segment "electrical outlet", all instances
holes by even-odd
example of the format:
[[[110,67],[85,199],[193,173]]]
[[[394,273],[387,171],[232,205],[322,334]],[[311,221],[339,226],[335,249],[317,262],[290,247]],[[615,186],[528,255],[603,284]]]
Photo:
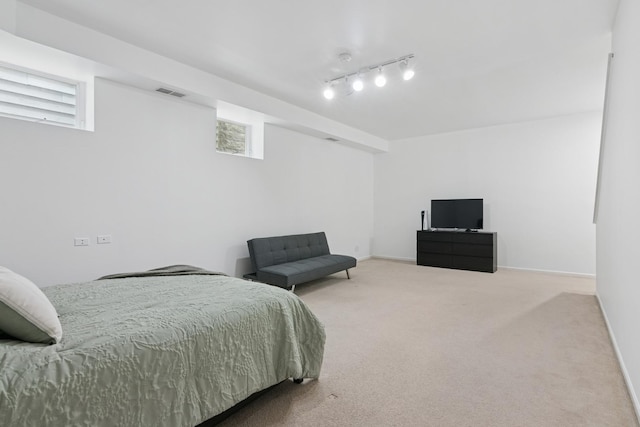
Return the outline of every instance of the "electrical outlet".
[[[89,238],[87,237],[78,237],[74,238],[74,246],[89,246]]]
[[[108,244],[112,242],[112,236],[110,235],[98,235],[97,238],[97,243],[100,244]]]

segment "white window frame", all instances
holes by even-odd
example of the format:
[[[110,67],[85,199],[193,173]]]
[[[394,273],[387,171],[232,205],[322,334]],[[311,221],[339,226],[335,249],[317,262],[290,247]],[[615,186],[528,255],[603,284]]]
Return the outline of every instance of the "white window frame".
[[[16,80],[0,78],[0,90],[5,89],[2,93],[6,103],[24,107],[26,111],[43,110],[42,117],[34,117],[27,114],[13,114],[7,111],[0,110],[0,116],[9,118],[70,128],[86,129],[86,84],[82,82],[4,62],[0,62],[0,73],[6,70],[10,74],[14,74]],[[67,86],[71,86],[75,89],[74,100],[73,123],[62,123],[46,119],[47,111],[55,111],[37,107],[38,102],[44,107],[48,101],[55,103],[60,101],[52,100],[55,90],[49,93],[49,100],[39,101],[36,95],[39,90],[46,94],[56,84],[61,84]],[[42,81],[43,85],[32,84],[38,80]],[[12,92],[13,81],[17,92]],[[22,77],[23,82],[15,82]],[[49,87],[46,83],[52,83]],[[58,90],[59,94],[64,93]],[[1,84],[6,82],[6,86]]]

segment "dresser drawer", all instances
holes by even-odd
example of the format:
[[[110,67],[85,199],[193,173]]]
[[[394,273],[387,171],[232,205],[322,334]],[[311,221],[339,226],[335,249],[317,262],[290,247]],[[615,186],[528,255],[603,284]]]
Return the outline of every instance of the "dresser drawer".
[[[492,258],[473,257],[467,256],[454,256],[452,258],[453,268],[486,272],[494,272],[493,266],[493,262]]]
[[[452,248],[453,244],[450,242],[445,242],[422,240],[418,240],[417,244],[417,248],[418,252],[440,253],[449,254],[452,252]]]
[[[448,232],[439,232],[421,231],[417,231],[417,240],[420,241],[446,242],[451,242],[453,238],[454,233]]]
[[[455,233],[451,237],[453,242],[460,243],[464,243],[485,244],[490,245],[493,243],[494,235],[493,233],[467,232],[461,232]]]
[[[493,253],[493,246],[491,245],[470,244],[466,243],[453,243],[452,246],[452,252],[458,255],[467,256],[488,257],[492,257]]]
[[[453,260],[451,255],[438,254],[428,253],[417,253],[417,265],[427,266],[449,268],[454,268]]]

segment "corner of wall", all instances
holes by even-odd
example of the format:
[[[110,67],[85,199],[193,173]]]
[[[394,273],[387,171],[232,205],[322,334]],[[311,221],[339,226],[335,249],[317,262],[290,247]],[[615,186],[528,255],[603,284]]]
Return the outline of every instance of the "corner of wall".
[[[603,304],[597,291],[596,292],[596,297],[608,331],[612,346],[613,346],[626,386],[638,420],[640,423],[640,403],[624,361],[616,340],[615,335],[611,326]]]

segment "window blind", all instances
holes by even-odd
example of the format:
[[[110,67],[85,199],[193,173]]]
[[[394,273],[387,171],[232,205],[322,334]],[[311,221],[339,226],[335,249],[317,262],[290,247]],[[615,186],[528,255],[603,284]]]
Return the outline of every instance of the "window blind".
[[[0,115],[9,117],[41,122],[49,122],[54,124],[78,127],[76,104],[78,85],[41,76],[18,70],[0,66]]]

